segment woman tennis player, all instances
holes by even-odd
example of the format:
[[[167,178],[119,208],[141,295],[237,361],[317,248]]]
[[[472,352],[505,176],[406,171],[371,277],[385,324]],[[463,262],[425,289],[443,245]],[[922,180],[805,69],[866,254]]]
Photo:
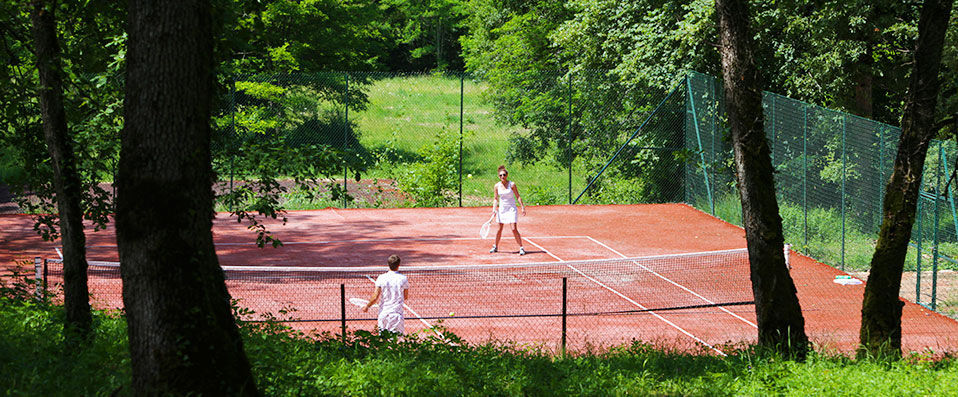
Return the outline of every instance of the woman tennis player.
[[[526,253],[523,247],[521,237],[517,227],[518,211],[516,205],[517,200],[522,209],[522,214],[525,215],[524,205],[518,191],[515,183],[508,180],[508,172],[504,165],[499,165],[498,170],[499,182],[495,183],[494,190],[493,213],[496,214],[498,225],[495,241],[490,253],[498,252],[498,248],[504,224],[511,224],[512,232],[519,246],[519,255],[525,255]]]

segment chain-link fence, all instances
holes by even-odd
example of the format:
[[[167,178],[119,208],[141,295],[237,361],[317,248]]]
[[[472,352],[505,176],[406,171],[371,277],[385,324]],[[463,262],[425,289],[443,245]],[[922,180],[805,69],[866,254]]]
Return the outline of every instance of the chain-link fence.
[[[289,187],[284,199],[286,208],[440,206],[490,206],[497,165],[507,165],[527,204],[599,204],[684,202],[729,222],[741,224],[741,214],[725,117],[721,81],[693,72],[667,90],[622,80],[609,71],[589,71],[536,72],[482,78],[465,74],[324,73],[304,75],[238,76],[233,80],[226,111],[216,119],[215,162],[223,191],[232,192],[272,178],[280,179],[273,186]],[[766,92],[764,99],[765,117],[786,241],[803,253],[846,271],[866,271],[869,266],[881,217],[884,189],[891,172],[900,132],[898,128]],[[954,269],[958,243],[954,198],[943,193],[957,149],[952,141],[932,143],[925,169],[923,193],[906,270],[916,271],[915,300],[936,309],[938,268]],[[249,205],[256,193],[247,191],[237,195],[230,205]],[[312,179],[313,185],[295,183]]]
[[[410,281],[410,298],[404,302],[405,331],[461,339],[471,343],[502,342],[551,351],[599,351],[640,340],[670,349],[721,352],[727,344],[742,346],[755,338],[754,310],[746,249],[730,250],[634,258],[473,266],[411,266],[401,268]],[[347,335],[347,331],[376,329],[378,307],[362,312],[384,267],[329,268],[224,266],[224,277],[239,320],[250,322],[276,321],[311,332]],[[123,309],[119,263],[91,262],[89,272],[92,305],[99,309]],[[62,261],[36,258],[37,295],[50,291],[56,301],[62,299]],[[715,281],[711,275],[717,272],[728,276]]]
[[[267,176],[264,169],[291,181],[304,171],[287,164],[294,161],[286,152],[317,159],[305,166],[321,191],[332,190],[332,195],[286,194],[286,208],[328,206],[345,207],[454,206],[490,205],[498,165],[507,165],[520,184],[524,200],[531,204],[550,204],[602,202],[681,202],[680,164],[671,153],[682,147],[681,120],[684,105],[683,92],[673,93],[667,103],[661,103],[668,93],[658,89],[629,87],[606,71],[577,72],[536,73],[524,77],[518,86],[492,88],[492,83],[464,74],[327,73],[306,75],[237,76],[233,81],[226,110],[216,119],[217,137],[214,141],[214,155],[221,191],[231,192],[242,186],[251,186]],[[585,189],[617,149],[629,139],[630,143],[620,156],[627,161],[607,169],[607,176]],[[642,172],[654,178],[643,178],[639,172],[650,167],[663,172]],[[319,202],[301,202],[303,196]],[[269,161],[267,157],[286,159]]]
[[[843,270],[861,273],[869,269],[881,221],[884,190],[891,173],[898,146],[899,128],[848,114],[819,107],[766,92],[763,101],[766,133],[772,150],[772,161],[776,171],[775,179],[786,242],[805,254]],[[954,186],[945,187],[957,152],[954,142],[933,141],[926,159],[921,197],[905,271],[915,274],[903,279],[902,294],[932,309],[940,309],[939,303],[949,306],[946,312],[954,316],[957,302],[951,295],[938,302],[939,269],[955,270],[956,238],[958,227],[954,199]],[[687,186],[688,202],[699,209],[736,224],[741,224],[741,209],[732,167],[732,153],[723,122],[721,82],[710,76],[693,73],[688,76],[688,105],[691,121],[686,127],[687,145],[699,154],[687,172],[699,174]]]

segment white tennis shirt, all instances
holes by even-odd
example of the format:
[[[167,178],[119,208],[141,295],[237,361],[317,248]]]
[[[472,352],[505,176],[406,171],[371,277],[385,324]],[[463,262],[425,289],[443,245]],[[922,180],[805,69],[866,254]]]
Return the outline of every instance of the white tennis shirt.
[[[374,284],[381,289],[380,317],[387,313],[395,313],[401,316],[403,313],[403,303],[404,305],[403,290],[410,288],[407,277],[395,271],[390,270],[386,273],[380,275]]]

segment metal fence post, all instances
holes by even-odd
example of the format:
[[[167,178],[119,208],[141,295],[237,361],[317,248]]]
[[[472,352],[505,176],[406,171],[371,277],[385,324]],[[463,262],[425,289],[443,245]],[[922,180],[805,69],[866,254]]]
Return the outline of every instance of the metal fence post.
[[[568,97],[567,128],[567,145],[568,177],[568,199],[570,204],[573,204],[572,193],[572,176],[573,154],[572,143],[573,145],[572,120],[572,106],[573,98],[572,71],[569,69],[568,82]]]
[[[236,79],[233,75],[232,80],[230,97],[231,115],[231,138],[228,145],[233,146],[237,138],[235,120],[236,110]],[[229,191],[232,195],[234,188],[234,181],[235,159],[236,154],[235,148],[231,148],[229,155],[229,173],[230,177],[229,186]],[[230,200],[229,210],[234,212],[234,206],[233,204],[234,200]],[[116,176],[114,172],[114,181],[116,180]],[[115,197],[115,188],[114,190],[114,199]]]
[[[686,75],[685,79],[687,102],[692,114],[692,124],[695,131],[698,152],[706,189],[708,202],[714,216],[714,201],[712,193],[712,184],[709,178],[709,169],[710,165],[706,163],[705,159],[704,148],[702,142],[700,128],[699,128],[697,115],[691,81],[689,75]]]
[[[919,193],[918,200],[917,217],[918,235],[916,245],[916,303],[921,304],[921,265],[922,249],[923,229],[922,224],[923,210],[922,197]]]
[[[347,199],[348,185],[347,187],[348,175],[348,163],[345,158],[346,155],[349,129],[349,72],[344,72],[345,82],[345,96],[344,100],[345,102],[345,114],[343,130],[343,138],[344,166],[343,170],[344,172],[343,195],[343,208],[346,208],[348,204]]]
[[[809,255],[808,230],[808,218],[807,191],[807,138],[807,113],[808,105],[806,104],[803,108],[803,150],[802,171],[803,169],[802,180],[803,206],[803,232],[804,242],[803,249],[805,254]]]
[[[567,333],[567,278],[563,276],[562,281],[562,316],[561,327],[561,355],[565,355],[566,351]]]
[[[340,290],[341,294],[340,298],[341,320],[341,334],[344,341],[346,340],[346,326],[345,293],[345,288],[344,284],[340,284]]]
[[[938,141],[938,163],[936,167],[936,185],[934,191],[934,197],[935,201],[934,210],[934,224],[933,239],[934,243],[933,250],[932,277],[932,288],[930,302],[931,310],[936,311],[936,305],[937,276],[939,256],[939,204],[941,181],[941,175],[943,160],[942,141]]]
[[[716,122],[720,109],[715,87],[716,83],[716,79],[711,79],[710,84],[711,98],[714,104],[714,108],[711,113],[711,126],[710,135],[711,139],[710,150],[710,162],[711,180],[716,181],[716,167],[714,166],[716,163],[715,159],[716,135],[717,135]],[[717,192],[714,191],[714,186],[718,184],[716,183],[709,187],[710,196],[716,197]],[[711,204],[711,215],[716,217],[714,199]]]
[[[842,117],[842,173],[841,196],[842,235],[841,254],[841,270],[845,271],[846,232],[846,216],[845,212],[846,202],[846,123],[847,117],[843,112]]]
[[[463,141],[462,133],[463,117],[462,119],[463,111],[463,100],[465,96],[464,92],[464,88],[466,76],[462,71],[459,74],[459,206],[462,207],[462,139]]]

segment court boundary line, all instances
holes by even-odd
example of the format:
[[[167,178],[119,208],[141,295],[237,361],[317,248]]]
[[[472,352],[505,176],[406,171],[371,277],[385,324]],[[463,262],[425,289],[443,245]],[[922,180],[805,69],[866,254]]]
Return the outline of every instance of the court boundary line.
[[[694,291],[680,284],[633,260],[632,262],[636,265],[667,282],[672,284],[700,299],[710,304],[715,304],[715,302],[708,299]],[[749,325],[757,329],[757,325],[746,319],[734,313],[723,307],[718,307],[719,309]],[[630,259],[625,255],[603,243],[589,236],[588,237],[589,239],[625,259]]]
[[[707,342],[685,330],[676,324],[663,317],[657,313],[616,290],[593,278],[571,265],[567,265],[569,268],[595,283],[643,310],[648,310],[649,313],[687,336],[701,343],[722,356],[727,356],[726,354]],[[560,258],[553,254],[540,245],[528,238],[526,240],[560,262],[565,262]]]

